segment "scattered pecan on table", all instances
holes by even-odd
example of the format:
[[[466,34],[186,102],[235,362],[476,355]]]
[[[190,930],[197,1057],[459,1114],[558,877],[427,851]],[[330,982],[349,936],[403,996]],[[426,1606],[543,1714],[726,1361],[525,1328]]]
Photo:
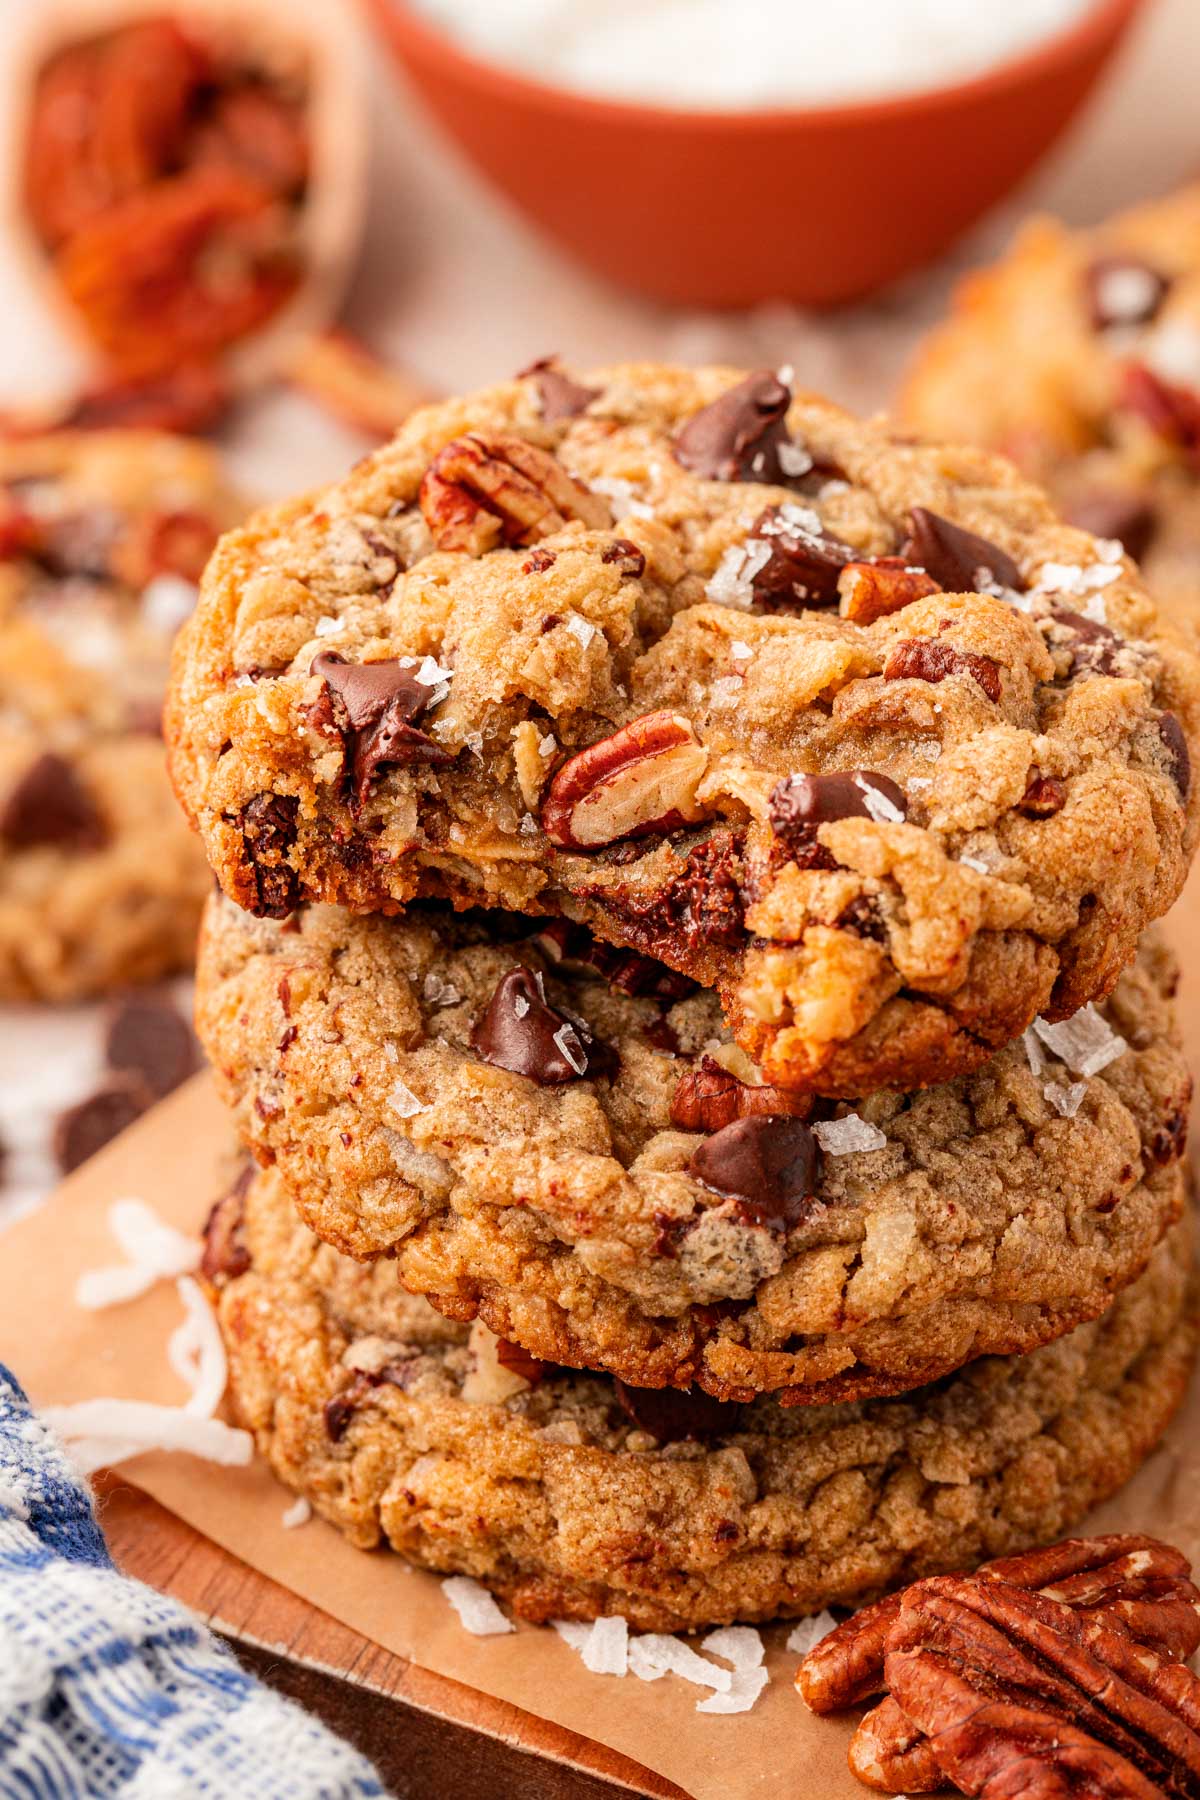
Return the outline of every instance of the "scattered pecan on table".
[[[860,1721],[847,1756],[852,1773],[876,1791],[914,1795],[948,1788],[994,1800],[1056,1800],[1060,1796],[1150,1800],[1163,1794],[1200,1795],[1200,1681],[1184,1663],[1200,1644],[1200,1592],[1190,1579],[1190,1563],[1179,1551],[1153,1538],[1125,1534],[1075,1540],[984,1564],[975,1575],[934,1576],[866,1607],[822,1639],[801,1663],[795,1685],[813,1712],[836,1712],[886,1694]]]

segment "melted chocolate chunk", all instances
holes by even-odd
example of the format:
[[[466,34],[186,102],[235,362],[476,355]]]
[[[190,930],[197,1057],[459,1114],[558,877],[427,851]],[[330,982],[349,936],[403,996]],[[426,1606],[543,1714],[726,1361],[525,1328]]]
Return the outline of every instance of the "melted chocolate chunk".
[[[670,1003],[686,998],[696,990],[695,982],[654,959],[635,951],[621,949],[596,940],[585,926],[561,918],[544,923],[532,940],[546,958],[562,972],[597,973],[614,989],[632,997],[651,997]]]
[[[808,469],[810,459],[793,448],[785,425],[792,392],[772,371],[762,370],[750,375],[693,416],[675,435],[674,455],[683,466],[705,479],[786,485],[790,477],[784,465],[790,449]]]
[[[800,868],[836,868],[833,855],[820,844],[816,834],[818,825],[847,818],[864,817],[885,822],[901,822],[907,815],[907,797],[898,784],[884,774],[861,770],[814,775],[797,774],[782,779],[771,792],[768,815],[773,832],[784,841]]]
[[[323,652],[314,657],[310,672],[323,678],[336,725],[341,732],[352,771],[352,792],[360,806],[381,769],[420,760],[436,765],[448,764],[454,758],[424,733],[415,729],[410,722],[426,709],[440,684],[420,680],[414,669],[393,658],[364,664],[349,664],[337,652]]]
[[[70,851],[100,850],[108,840],[108,830],[98,807],[70,762],[55,753],[45,752],[29,766],[8,795],[0,812],[0,837],[14,850],[48,847]]]
[[[65,1175],[74,1170],[135,1121],[147,1109],[152,1097],[139,1082],[114,1080],[63,1113],[56,1122],[53,1139],[54,1154],[59,1167]]]
[[[534,1080],[540,1085],[556,1085],[611,1072],[615,1055],[609,1046],[600,1043],[583,1023],[569,1018],[546,1001],[542,975],[518,965],[501,978],[485,1011],[471,1033],[471,1044],[486,1062]]]
[[[968,651],[961,651],[939,640],[925,639],[908,639],[895,644],[888,654],[883,670],[884,680],[915,679],[935,684],[954,674],[964,674],[974,680],[991,702],[999,702],[1002,690],[1000,667],[993,659]]]
[[[642,893],[632,887],[623,889],[583,884],[572,890],[582,899],[596,899],[613,919],[621,921],[622,935],[654,957],[678,951],[681,940],[690,951],[700,945],[733,946],[741,942],[744,929],[744,906],[737,872],[742,843],[741,835],[717,831],[689,850],[679,871],[655,891]],[[640,853],[636,844],[620,846],[605,858],[609,867],[637,859]]]
[[[1022,592],[1026,585],[1014,560],[999,546],[923,507],[913,507],[908,514],[908,535],[898,551],[905,564],[922,568],[947,592],[963,593],[988,591],[993,585]]]
[[[1140,560],[1149,548],[1157,528],[1156,512],[1149,499],[1133,490],[1115,487],[1097,487],[1076,495],[1063,511],[1066,521],[1098,538],[1117,540],[1132,559]]]
[[[247,1164],[228,1193],[213,1206],[205,1223],[202,1234],[204,1246],[200,1267],[203,1275],[211,1282],[241,1277],[250,1267],[252,1259],[245,1238],[245,1199],[254,1176],[254,1165]]]
[[[614,1378],[614,1391],[618,1404],[634,1425],[664,1444],[692,1439],[701,1440],[735,1433],[739,1427],[742,1409],[738,1403],[719,1401],[701,1390],[655,1389],[634,1388]]]
[[[779,1115],[752,1115],[739,1119],[713,1134],[698,1147],[687,1168],[706,1188],[739,1201],[739,1213],[746,1223],[782,1232],[804,1221],[811,1209],[819,1176],[820,1152],[812,1131],[798,1118]]]
[[[544,422],[552,423],[577,416],[598,396],[601,390],[589,388],[576,381],[559,366],[553,358],[543,358],[522,371],[518,378],[533,377],[537,389],[541,415]]]
[[[1157,719],[1157,729],[1167,756],[1169,771],[1181,798],[1186,800],[1190,791],[1191,778],[1190,755],[1188,744],[1178,718],[1174,713],[1165,711]]]
[[[152,995],[136,995],[123,1000],[109,1016],[105,1045],[106,1060],[112,1069],[138,1078],[155,1098],[166,1097],[198,1068],[197,1047],[189,1024],[168,999]]]
[[[751,576],[751,586],[755,602],[768,610],[812,608],[835,604],[838,599],[838,579],[843,569],[857,558],[859,553],[822,530],[811,530],[804,524],[805,509],[792,506],[767,509],[755,523],[746,543],[765,546],[770,554]]]
[[[282,919],[294,910],[300,895],[300,879],[285,859],[297,836],[298,797],[262,793],[249,803],[241,816],[243,845],[255,882],[256,902],[252,910],[260,916]]]
[[[1119,327],[1137,327],[1151,322],[1160,310],[1171,284],[1163,273],[1142,259],[1131,254],[1113,254],[1094,260],[1084,273],[1084,286],[1091,325],[1098,331]]]

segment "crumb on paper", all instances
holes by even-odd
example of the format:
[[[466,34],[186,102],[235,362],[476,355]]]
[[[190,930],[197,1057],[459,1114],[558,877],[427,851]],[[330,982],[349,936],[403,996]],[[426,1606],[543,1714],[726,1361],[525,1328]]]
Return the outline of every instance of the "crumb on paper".
[[[286,1508],[281,1517],[281,1524],[286,1529],[295,1529],[309,1523],[314,1513],[311,1504],[305,1496],[298,1496],[292,1504]]]

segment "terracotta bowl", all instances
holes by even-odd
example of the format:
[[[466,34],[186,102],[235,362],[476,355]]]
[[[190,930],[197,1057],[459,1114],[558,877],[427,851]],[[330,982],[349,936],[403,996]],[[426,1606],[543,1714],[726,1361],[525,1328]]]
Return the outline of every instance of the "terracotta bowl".
[[[891,100],[808,110],[700,112],[612,102],[544,85],[468,55],[399,0],[366,0],[370,10],[425,102],[466,154],[518,207],[580,261],[615,282],[672,303],[732,308],[778,298],[823,306],[859,297],[933,258],[1024,176],[1068,126],[1144,1],[1096,0],[1076,26],[972,81]]]

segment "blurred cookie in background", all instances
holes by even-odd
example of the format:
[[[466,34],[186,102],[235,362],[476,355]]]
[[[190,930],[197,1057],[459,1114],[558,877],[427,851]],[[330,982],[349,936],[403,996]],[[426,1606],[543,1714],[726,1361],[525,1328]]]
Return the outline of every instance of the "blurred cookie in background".
[[[217,536],[240,512],[211,450],[194,443],[149,433],[56,434],[0,443],[0,999],[78,1000],[190,966],[199,911],[207,883],[203,859],[170,797],[158,720],[172,638],[195,601],[196,583]]]
[[[1154,596],[1200,628],[1200,186],[1199,182],[1082,232],[1043,218],[1027,223],[1002,261],[963,280],[950,317],[926,340],[902,391],[900,410],[909,423],[930,436],[956,437],[1001,449],[1051,490],[1068,520],[1100,537],[1117,539],[1140,561]]]

